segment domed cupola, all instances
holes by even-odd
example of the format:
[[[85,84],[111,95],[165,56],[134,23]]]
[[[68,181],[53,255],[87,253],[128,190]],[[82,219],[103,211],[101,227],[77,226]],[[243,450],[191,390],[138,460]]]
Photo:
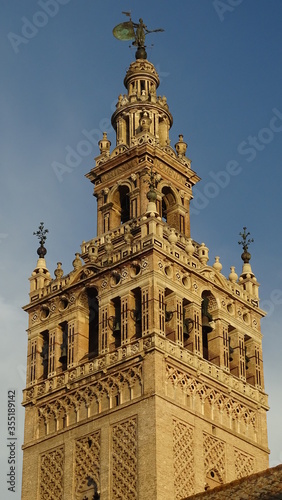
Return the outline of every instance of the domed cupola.
[[[124,80],[124,84],[127,90],[127,94],[119,96],[116,110],[112,116],[112,124],[116,132],[117,146],[123,144],[128,147],[135,146],[140,140],[144,132],[140,122],[144,114],[151,120],[149,130],[145,129],[152,137],[153,143],[162,147],[170,145],[169,132],[173,122],[173,119],[168,107],[166,97],[157,96],[157,89],[160,83],[158,74],[153,64],[145,59],[138,59],[132,62],[127,72]]]

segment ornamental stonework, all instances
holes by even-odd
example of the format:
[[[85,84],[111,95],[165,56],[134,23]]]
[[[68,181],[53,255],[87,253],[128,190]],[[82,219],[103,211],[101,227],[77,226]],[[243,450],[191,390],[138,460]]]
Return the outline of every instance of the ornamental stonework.
[[[71,425],[97,415],[103,411],[111,409],[117,405],[131,400],[142,395],[142,388],[141,382],[142,376],[142,370],[141,363],[126,370],[115,372],[112,376],[106,377],[97,382],[85,386],[56,399],[43,404],[38,407],[38,427],[39,437],[64,429]]]
[[[207,383],[201,381],[187,373],[167,363],[166,370],[166,391],[168,396],[188,407],[192,410],[198,411],[209,419],[219,422],[239,433],[248,435],[249,438],[255,439],[257,431],[257,420],[255,411],[235,398],[228,395],[211,386]]]
[[[234,450],[235,464],[235,474],[237,479],[239,479],[248,475],[250,475],[254,472],[255,468],[255,461],[253,456],[247,453],[235,448]]]
[[[93,485],[98,493],[100,490],[100,453],[101,441],[100,430],[91,434],[85,436],[75,441],[75,490],[76,500],[80,500],[82,498],[88,498],[88,493],[93,492]]]
[[[114,425],[112,429],[112,487],[111,500],[137,500],[138,497],[137,486],[137,417],[132,417],[132,418]]]
[[[210,477],[215,480],[219,483],[225,483],[225,460],[225,443],[222,441],[208,434],[203,433],[203,444],[204,462],[204,466],[206,474],[206,477]]]
[[[63,446],[61,446],[41,455],[40,460],[40,483],[39,487],[40,495],[40,500],[63,500],[63,479],[64,457],[64,450]]]
[[[175,499],[180,500],[194,493],[194,483],[195,479],[194,472],[194,445],[193,434],[194,430],[192,426],[175,419],[173,421],[173,454],[174,476]]]

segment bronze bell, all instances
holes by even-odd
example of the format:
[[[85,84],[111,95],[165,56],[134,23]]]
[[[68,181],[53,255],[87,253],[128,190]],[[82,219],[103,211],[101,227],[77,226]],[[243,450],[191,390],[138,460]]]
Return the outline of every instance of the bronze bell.
[[[141,323],[142,319],[141,313],[140,310],[135,310],[135,322],[137,323]]]
[[[189,338],[191,332],[193,328],[193,324],[194,324],[193,320],[189,318],[184,318],[183,323],[183,336],[187,338]]]
[[[141,323],[142,319],[141,313],[140,309],[134,309],[130,311],[131,318],[133,319],[135,323]]]
[[[205,315],[203,315],[202,318],[202,328],[204,332],[205,333],[207,334],[212,332],[213,329],[211,325],[207,316]]]
[[[42,357],[41,364],[44,366],[47,362],[48,364],[48,345],[43,345],[42,350],[40,353],[41,359]]]
[[[202,327],[203,333],[208,334],[209,332],[210,334],[213,329],[211,325],[212,317],[210,313],[208,311],[209,300],[207,297],[203,297],[202,304]]]
[[[63,344],[61,347],[61,355],[59,359],[59,362],[63,364],[67,362],[67,347]]]
[[[115,321],[113,332],[113,335],[119,335],[121,330],[120,322],[119,321]]]

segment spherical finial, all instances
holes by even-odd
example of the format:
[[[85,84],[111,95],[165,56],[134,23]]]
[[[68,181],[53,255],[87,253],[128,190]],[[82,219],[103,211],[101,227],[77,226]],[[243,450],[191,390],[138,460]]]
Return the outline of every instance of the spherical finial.
[[[138,49],[136,51],[135,56],[136,60],[139,59],[147,59],[147,53],[144,47],[138,47]]]
[[[37,253],[39,257],[40,258],[44,258],[47,252],[47,250],[42,244],[39,248],[38,246]]]
[[[250,244],[250,243],[254,242],[254,239],[252,238],[247,239],[250,234],[250,232],[246,232],[247,227],[243,227],[244,232],[239,234],[242,238],[242,240],[237,243],[240,245],[242,245],[243,249],[243,254],[242,252],[241,257],[244,263],[247,264],[248,264],[251,258],[251,254],[248,252],[248,248]]]
[[[151,202],[155,202],[157,198],[157,194],[153,186],[150,186],[150,190],[148,191],[146,196],[150,203]]]
[[[38,230],[32,234],[38,237],[40,243],[40,247],[37,249],[37,253],[39,257],[40,258],[44,258],[47,252],[46,248],[44,247],[44,243],[45,243],[47,238],[46,234],[49,232],[47,228],[46,230],[44,227],[44,222],[40,222],[40,224]]]

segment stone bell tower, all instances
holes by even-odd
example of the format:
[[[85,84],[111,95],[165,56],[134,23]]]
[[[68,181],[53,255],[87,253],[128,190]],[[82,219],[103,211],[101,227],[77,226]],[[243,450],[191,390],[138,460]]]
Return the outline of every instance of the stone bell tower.
[[[29,314],[28,338],[27,383],[24,392],[25,426],[22,500],[38,499],[115,500],[181,499],[206,489],[266,468],[268,464],[266,417],[267,397],[264,391],[260,320],[264,313],[259,307],[258,283],[251,268],[246,231],[242,234],[244,249],[242,274],[238,277],[233,266],[228,279],[222,275],[219,258],[209,267],[208,246],[194,242],[190,234],[189,204],[192,197],[192,187],[200,180],[186,155],[187,146],[181,134],[174,149],[170,144],[169,133],[173,120],[165,97],[158,96],[159,77],[154,66],[147,59],[139,44],[138,58],[130,65],[124,80],[126,93],[119,96],[112,121],[116,134],[116,145],[112,147],[105,133],[99,144],[100,153],[87,177],[94,185],[94,194],[97,199],[97,236],[83,243],[73,262],[73,269],[65,275],[59,263],[53,280],[47,268],[45,258],[45,233],[42,225],[39,231],[40,244],[38,262],[30,278],[30,303],[24,308]]]

